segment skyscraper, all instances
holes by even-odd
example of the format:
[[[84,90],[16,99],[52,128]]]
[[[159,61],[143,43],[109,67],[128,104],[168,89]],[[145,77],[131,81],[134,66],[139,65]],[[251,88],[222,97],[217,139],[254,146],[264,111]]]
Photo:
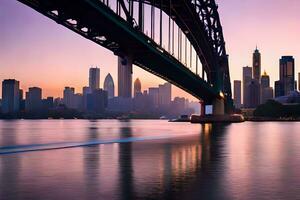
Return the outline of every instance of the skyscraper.
[[[256,108],[260,103],[260,86],[259,82],[255,79],[252,79],[248,85],[247,84],[248,95],[249,105],[248,103],[247,108]]]
[[[138,77],[134,82],[134,97],[135,97],[139,94],[141,94],[141,83]]]
[[[264,88],[261,99],[261,102],[262,104],[267,102],[269,100],[274,98],[274,92],[272,87],[266,87],[268,88]]]
[[[29,92],[26,92],[25,109],[28,112],[37,112],[41,111],[42,107],[42,89],[37,87],[30,87],[28,91]]]
[[[159,105],[162,106],[166,106],[170,105],[171,101],[171,84],[167,82],[163,84],[160,84],[159,87]]]
[[[125,58],[118,57],[118,95],[119,97],[130,98],[132,97],[132,61],[130,57],[123,57]]]
[[[19,91],[19,104],[20,102],[19,109],[20,111],[24,111],[25,109],[25,101],[23,95],[23,91],[21,88]]]
[[[249,91],[247,89],[247,85],[251,82],[252,76],[252,68],[247,66],[245,67],[243,67],[243,104],[245,108],[249,107]]]
[[[257,46],[253,54],[253,78],[257,80],[258,82],[259,83],[260,83],[261,73],[261,55],[258,49],[257,50]]]
[[[155,87],[150,87],[149,90],[149,98],[151,99],[151,103],[154,108],[158,107],[159,103],[159,88]]]
[[[87,86],[83,87],[82,91],[83,97],[83,108],[86,112],[87,108],[87,98],[88,94],[91,94],[92,92],[91,88],[89,87],[85,87]]]
[[[270,86],[270,79],[269,74],[268,76],[265,70],[263,74],[261,77],[261,88],[266,88]]]
[[[282,56],[280,60],[279,75],[280,73],[280,84],[282,84],[281,88],[282,87],[284,95],[288,95],[290,92],[295,90],[295,71],[294,60],[293,56]]]
[[[90,87],[92,91],[96,89],[99,89],[100,85],[100,69],[96,67],[97,68],[90,68],[89,71],[89,87]]]
[[[241,108],[241,81],[239,80],[234,80],[234,103],[236,108]]]
[[[273,98],[273,89],[274,88],[270,87],[270,78],[265,71],[264,72],[261,78],[261,104],[265,103],[268,100]]]
[[[279,79],[277,82],[276,80],[274,84],[275,86],[275,97],[285,96],[284,95],[284,91],[283,84]]]
[[[92,92],[92,93],[87,95],[87,109],[88,111],[96,114],[100,114],[104,112],[107,107],[108,103],[108,92],[104,90],[100,89],[97,89]]]
[[[2,82],[2,113],[15,113],[19,111],[20,104],[19,99],[20,101],[19,92],[20,92],[19,85],[19,81],[12,79],[7,79]]]
[[[65,106],[69,108],[72,108],[74,97],[75,93],[75,89],[72,87],[65,87],[65,88],[63,92],[63,101]]]
[[[104,87],[104,90],[108,92],[108,98],[110,99],[114,97],[115,96],[114,93],[115,87],[114,89],[114,84],[113,79],[110,73],[109,72],[105,79],[103,89]]]

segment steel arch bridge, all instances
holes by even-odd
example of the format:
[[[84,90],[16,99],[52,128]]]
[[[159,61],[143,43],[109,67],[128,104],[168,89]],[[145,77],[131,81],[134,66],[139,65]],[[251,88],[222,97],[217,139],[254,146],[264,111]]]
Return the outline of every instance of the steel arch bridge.
[[[86,38],[112,51],[116,55],[122,57],[130,55],[134,64],[168,81],[208,104],[212,104],[217,99],[224,100],[225,106],[225,112],[230,112],[233,107],[229,68],[222,28],[218,12],[218,7],[214,0],[18,0],[21,2]],[[146,21],[150,21],[148,28],[150,34],[146,31],[147,27]],[[162,44],[167,40],[167,48]],[[168,17],[164,22],[164,16]]]

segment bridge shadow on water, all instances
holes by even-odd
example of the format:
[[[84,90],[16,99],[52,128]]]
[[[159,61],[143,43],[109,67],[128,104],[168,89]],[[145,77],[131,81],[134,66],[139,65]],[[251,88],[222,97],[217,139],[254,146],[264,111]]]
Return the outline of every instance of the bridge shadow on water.
[[[0,199],[37,199],[42,196],[46,199],[119,199],[123,200],[132,199],[228,199],[224,187],[222,178],[225,171],[224,154],[227,126],[207,124],[197,128],[201,133],[188,136],[184,136],[142,141],[95,145],[75,148],[4,155],[0,159]],[[82,137],[87,141],[102,140],[108,135],[122,139],[137,137],[141,126],[132,121],[120,122],[118,128],[110,128],[104,129],[105,123],[101,121],[91,121]],[[11,137],[9,143],[13,143],[18,139]]]
[[[226,125],[216,125],[206,124],[201,127],[201,133],[198,138],[189,139],[186,141],[175,140],[156,142],[153,144],[133,143],[132,142],[119,144],[118,167],[119,194],[114,194],[117,199],[202,199],[226,199],[226,194],[222,187],[223,182],[219,179],[222,177],[224,165],[223,160],[223,142],[226,132]],[[125,126],[120,128],[120,137],[132,137],[132,129],[129,121]]]

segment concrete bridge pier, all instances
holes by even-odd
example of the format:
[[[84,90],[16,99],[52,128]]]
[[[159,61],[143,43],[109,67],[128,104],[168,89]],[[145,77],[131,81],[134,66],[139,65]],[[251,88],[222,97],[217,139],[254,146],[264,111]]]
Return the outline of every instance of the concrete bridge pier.
[[[216,98],[213,100],[208,104],[212,105],[212,114],[208,115],[206,115],[205,108],[205,103],[206,102],[202,101],[199,102],[201,106],[201,111],[200,115],[192,115],[191,118],[191,123],[199,123],[203,124],[208,123],[234,123],[243,122],[244,120],[243,116],[241,115],[231,115],[227,113],[225,113],[225,100],[222,98]]]
[[[205,102],[202,100],[199,101],[200,105],[200,116],[205,116],[206,112],[205,114]]]
[[[219,98],[215,98],[217,99],[214,99],[212,103],[213,109],[213,115],[224,115],[225,113],[225,108],[224,99]]]

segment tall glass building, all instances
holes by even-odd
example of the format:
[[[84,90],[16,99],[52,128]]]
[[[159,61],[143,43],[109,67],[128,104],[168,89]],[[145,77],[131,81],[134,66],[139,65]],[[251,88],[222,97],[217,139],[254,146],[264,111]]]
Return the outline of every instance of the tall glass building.
[[[7,79],[2,82],[2,113],[14,113],[19,112],[20,106],[20,94],[19,81],[12,79]]]

